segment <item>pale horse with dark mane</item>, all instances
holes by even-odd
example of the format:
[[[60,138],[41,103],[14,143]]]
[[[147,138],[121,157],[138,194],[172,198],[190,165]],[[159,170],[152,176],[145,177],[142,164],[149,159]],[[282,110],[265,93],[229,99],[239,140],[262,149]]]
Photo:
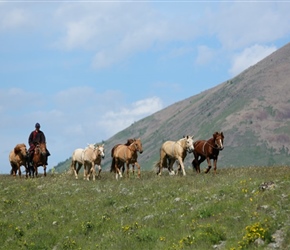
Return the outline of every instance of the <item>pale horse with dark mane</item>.
[[[158,168],[157,173],[157,175],[161,175],[162,169],[163,168],[168,168],[169,174],[171,175],[175,175],[175,173],[173,169],[173,165],[177,160],[179,164],[179,170],[177,173],[177,175],[181,168],[182,172],[185,177],[186,174],[184,166],[184,160],[187,154],[193,152],[194,148],[193,141],[193,136],[191,136],[187,135],[177,141],[165,141],[160,149],[160,158],[159,162],[157,162],[155,166]]]

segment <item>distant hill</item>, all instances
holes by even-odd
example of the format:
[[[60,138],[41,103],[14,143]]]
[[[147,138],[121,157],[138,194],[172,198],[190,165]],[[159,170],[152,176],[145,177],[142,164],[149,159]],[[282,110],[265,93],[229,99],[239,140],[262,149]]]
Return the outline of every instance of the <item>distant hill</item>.
[[[142,169],[152,169],[154,164],[159,159],[159,148],[165,140],[177,140],[185,135],[194,135],[196,139],[209,139],[215,131],[223,131],[225,136],[225,149],[220,153],[218,168],[233,166],[235,167],[257,165],[268,166],[289,164],[290,126],[290,43],[289,43],[237,76],[206,91],[176,103],[137,122],[105,141],[106,158],[103,162],[103,169],[108,171],[111,161],[110,150],[116,143],[125,143],[128,138],[140,137],[143,143],[144,153],[138,157]],[[59,172],[69,168],[71,159],[68,159],[56,167]],[[190,168],[193,157],[192,153],[186,157],[185,165]],[[205,168],[206,163],[202,163],[201,168]]]

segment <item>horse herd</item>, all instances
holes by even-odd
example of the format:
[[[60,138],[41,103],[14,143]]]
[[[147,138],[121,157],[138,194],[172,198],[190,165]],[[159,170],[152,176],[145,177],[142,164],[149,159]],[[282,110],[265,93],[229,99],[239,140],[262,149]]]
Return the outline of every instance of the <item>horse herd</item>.
[[[167,168],[170,175],[174,175],[180,172],[185,176],[186,175],[185,168],[183,163],[187,153],[193,153],[194,157],[192,164],[193,168],[195,168],[197,173],[200,173],[200,165],[206,158],[208,166],[204,173],[208,173],[212,167],[211,160],[213,160],[214,172],[216,174],[218,156],[220,151],[224,148],[223,144],[224,138],[223,132],[215,132],[211,138],[207,140],[200,140],[194,141],[192,136],[187,135],[177,141],[167,141],[163,143],[160,149],[160,160],[154,165],[157,169],[157,175],[161,175],[163,168]],[[113,147],[111,151],[112,162],[110,171],[115,173],[116,179],[123,176],[126,164],[127,176],[128,178],[131,164],[134,172],[135,165],[138,169],[138,177],[140,178],[141,175],[140,166],[137,160],[138,158],[138,151],[141,155],[143,151],[141,140],[139,137],[138,139],[128,139],[127,144],[118,144]],[[97,177],[100,177],[101,169],[101,162],[105,155],[104,143],[101,145],[89,144],[85,149],[79,148],[75,150],[72,155],[71,169],[74,174],[76,179],[78,179],[78,174],[82,166],[84,166],[84,179],[90,180],[91,176],[93,180],[95,180],[96,174],[96,164],[98,167],[98,172]],[[24,166],[26,170],[26,178],[31,172],[28,166],[27,159],[27,152],[25,144],[17,144],[15,148],[10,152],[9,159],[12,168],[10,173],[15,176],[18,170],[19,176],[21,176],[20,166]],[[43,166],[44,170],[44,175],[46,175],[46,167],[42,160],[43,154],[45,147],[39,145],[38,149],[33,158],[33,166],[32,177],[35,171],[37,177],[37,166]],[[178,164],[178,168],[176,172],[174,171],[173,166],[175,162]]]

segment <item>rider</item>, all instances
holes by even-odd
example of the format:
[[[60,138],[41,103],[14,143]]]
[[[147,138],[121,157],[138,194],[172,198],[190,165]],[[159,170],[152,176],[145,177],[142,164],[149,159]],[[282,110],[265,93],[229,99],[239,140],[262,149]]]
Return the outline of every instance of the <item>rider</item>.
[[[29,163],[30,163],[31,165],[32,161],[34,150],[37,144],[42,143],[46,143],[46,139],[44,134],[40,129],[40,125],[41,124],[37,123],[35,125],[35,130],[33,130],[30,134],[29,139],[28,137],[28,142],[30,147],[28,150]],[[46,160],[47,161],[48,156],[50,156],[50,154],[48,150],[47,149]],[[46,163],[46,165],[48,165],[47,162]]]

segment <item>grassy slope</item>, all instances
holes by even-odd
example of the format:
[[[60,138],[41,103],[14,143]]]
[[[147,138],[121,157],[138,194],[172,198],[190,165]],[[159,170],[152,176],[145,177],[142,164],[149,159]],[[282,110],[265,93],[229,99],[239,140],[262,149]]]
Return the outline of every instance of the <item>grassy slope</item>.
[[[221,249],[237,249],[242,246],[251,249],[265,249],[270,242],[275,240],[272,236],[279,231],[284,243],[280,243],[280,249],[285,249],[290,246],[290,220],[289,216],[290,202],[289,196],[290,178],[289,167],[249,167],[245,168],[228,168],[220,169],[215,177],[212,173],[206,175],[202,173],[198,176],[191,171],[187,170],[187,176],[169,176],[165,170],[161,177],[157,177],[153,172],[143,171],[141,180],[133,178],[116,181],[112,174],[105,172],[100,180],[87,182],[81,179],[76,180],[69,174],[59,174],[49,175],[45,178],[29,179],[21,179],[5,175],[0,175],[0,236],[0,249],[211,249],[213,245],[219,245],[222,240]],[[272,181],[276,184],[274,189],[263,191],[259,190],[260,183]],[[265,245],[258,248],[252,242],[259,236],[264,239]]]

